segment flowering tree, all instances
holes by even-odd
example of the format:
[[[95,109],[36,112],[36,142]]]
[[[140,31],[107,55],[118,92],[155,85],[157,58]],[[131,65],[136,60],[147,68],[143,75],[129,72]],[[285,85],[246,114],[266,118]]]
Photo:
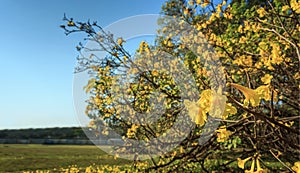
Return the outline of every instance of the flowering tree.
[[[112,34],[107,33],[96,23],[75,23],[72,19],[64,18],[68,27],[62,26],[67,34],[75,32],[86,32],[89,39],[98,43],[101,50],[109,53],[100,61],[98,56],[80,57],[77,71],[88,70],[93,76],[87,85],[86,90],[90,95],[86,112],[92,120],[91,125],[95,126],[103,121],[119,131],[126,139],[150,140],[164,134],[166,130],[172,127],[181,113],[188,115],[189,119],[196,124],[175,148],[145,162],[136,161],[137,169],[156,170],[169,172],[191,170],[231,172],[237,169],[247,172],[272,172],[291,171],[300,172],[300,146],[299,123],[300,99],[299,95],[300,63],[300,2],[295,0],[251,1],[238,1],[214,3],[208,0],[169,0],[162,6],[162,13],[180,20],[176,25],[169,20],[161,20],[155,46],[141,42],[136,54],[137,60],[133,61],[130,54],[123,48],[126,41],[121,38],[114,38]],[[183,87],[178,85],[177,81],[168,70],[162,70],[155,67],[168,66],[165,61],[161,62],[152,57],[157,57],[163,51],[176,58],[166,61],[171,64],[170,69],[178,73],[183,69],[173,64],[180,62],[192,73],[191,77],[195,83],[195,87],[187,87],[189,99],[182,97]],[[153,112],[146,117],[139,116],[143,113],[149,113],[152,106],[151,99],[156,99],[155,103],[161,103],[165,107],[163,113],[153,124],[150,120],[157,118]],[[194,32],[176,39],[178,34],[186,31],[185,22],[194,28],[188,32]],[[126,85],[126,99],[123,92],[116,92],[121,89],[115,86]],[[123,115],[128,115],[131,119],[135,119],[139,122],[129,122]],[[131,78],[128,85],[121,82],[128,78],[128,72]],[[217,130],[213,127],[212,122],[219,122]],[[190,126],[187,120],[182,122],[182,126]],[[162,94],[150,97],[158,90]],[[84,45],[80,45],[77,50],[85,49]],[[207,138],[202,142],[198,142],[199,138]],[[206,40],[208,44],[202,45],[202,40]],[[211,54],[212,47],[215,55]],[[127,105],[133,109],[126,109]]]

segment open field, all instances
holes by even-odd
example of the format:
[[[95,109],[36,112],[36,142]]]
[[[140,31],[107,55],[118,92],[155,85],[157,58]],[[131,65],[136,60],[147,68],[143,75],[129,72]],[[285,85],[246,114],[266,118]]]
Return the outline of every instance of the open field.
[[[34,145],[12,144],[0,144],[0,172],[19,172],[33,170],[47,170],[57,168],[66,168],[71,165],[76,165],[79,167],[85,167],[89,166],[93,164],[100,165],[124,165],[130,161],[122,159],[117,159],[115,160],[113,156],[108,155],[97,147],[92,145],[86,145],[82,146],[78,145]]]
[[[130,161],[122,159],[116,159],[112,156],[107,154],[94,145],[50,145],[28,144],[0,144],[0,173],[15,172],[31,171],[36,172],[36,170],[50,170],[50,172],[95,172],[98,168],[101,170],[110,170],[114,172],[120,172],[120,170],[127,170],[131,167],[130,165]],[[276,162],[265,162],[266,166],[267,166],[273,170],[270,172],[281,172],[286,170],[280,163]],[[237,167],[237,163],[233,162],[230,167],[234,168],[235,172],[239,172],[242,170]],[[220,160],[211,160],[211,163],[218,162],[225,162]],[[94,171],[86,171],[90,166]],[[219,167],[214,167],[213,169],[217,170]],[[250,162],[245,165],[250,166]],[[113,169],[117,167],[117,170]],[[209,166],[213,166],[213,164]]]

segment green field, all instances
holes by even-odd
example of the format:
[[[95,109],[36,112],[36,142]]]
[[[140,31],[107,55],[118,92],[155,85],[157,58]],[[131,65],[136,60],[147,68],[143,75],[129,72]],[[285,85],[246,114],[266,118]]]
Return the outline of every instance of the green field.
[[[113,156],[108,155],[97,147],[92,145],[91,146],[87,145],[83,146],[77,145],[34,145],[12,144],[0,144],[0,172],[18,172],[36,170],[50,170],[62,168],[66,168],[71,165],[76,165],[79,167],[86,167],[94,164],[99,165],[124,165],[131,162],[123,159],[117,159],[115,160]]]
[[[50,172],[66,172],[70,173],[85,172],[97,172],[95,171],[87,171],[86,168],[91,167],[102,170],[107,170],[103,172],[120,172],[126,170],[131,170],[131,162],[127,160],[118,158],[117,159],[112,156],[107,154],[96,146],[90,145],[37,145],[15,144],[0,144],[0,173],[15,172],[20,172],[27,171],[37,173],[36,170],[43,170],[45,171],[50,170]],[[265,162],[265,164],[271,168],[277,172],[281,172],[286,170],[280,163],[276,162]],[[241,171],[241,169],[237,168],[237,164],[235,161],[231,166],[237,172]],[[71,171],[74,167],[76,171]],[[216,160],[211,160],[211,162],[218,161]],[[247,163],[248,167],[250,166],[250,163]]]

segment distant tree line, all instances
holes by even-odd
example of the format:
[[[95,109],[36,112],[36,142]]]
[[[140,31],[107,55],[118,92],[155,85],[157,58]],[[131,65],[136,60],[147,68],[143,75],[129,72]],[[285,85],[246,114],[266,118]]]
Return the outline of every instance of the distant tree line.
[[[61,128],[58,127],[54,128],[42,128],[32,129],[34,128],[27,129],[1,130],[0,131],[0,139],[47,139],[51,138],[56,139],[88,139],[84,131],[85,130],[80,127],[65,127]]]

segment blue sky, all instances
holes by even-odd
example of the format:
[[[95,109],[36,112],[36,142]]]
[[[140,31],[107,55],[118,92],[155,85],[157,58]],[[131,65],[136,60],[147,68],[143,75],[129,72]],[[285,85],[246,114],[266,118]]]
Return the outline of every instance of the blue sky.
[[[157,0],[153,1],[145,0],[132,0],[128,1],[122,0],[106,1],[102,0],[86,1],[81,0],[65,1],[60,1],[56,0],[46,1],[30,0],[26,1],[18,0],[2,0],[0,3],[0,20],[2,23],[0,29],[0,75],[0,129],[51,127],[79,126],[73,106],[72,88],[73,76],[73,70],[76,62],[75,59],[78,54],[75,47],[85,36],[81,34],[74,34],[69,36],[65,36],[59,25],[63,23],[62,18],[64,13],[73,18],[84,21],[88,19],[92,21],[98,21],[98,24],[104,26],[123,18],[143,14],[155,14],[159,13],[164,0]]]

